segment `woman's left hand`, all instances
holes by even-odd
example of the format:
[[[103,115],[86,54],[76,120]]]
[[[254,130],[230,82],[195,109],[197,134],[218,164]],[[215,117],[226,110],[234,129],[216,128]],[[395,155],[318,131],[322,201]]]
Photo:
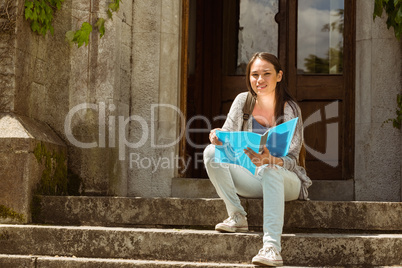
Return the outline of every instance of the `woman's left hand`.
[[[281,163],[282,161],[282,160],[271,155],[267,147],[265,146],[263,147],[263,151],[261,154],[254,152],[251,148],[247,147],[247,149],[244,149],[245,154],[249,157],[252,162],[258,167],[262,165],[269,164],[280,164],[277,160],[279,159]]]

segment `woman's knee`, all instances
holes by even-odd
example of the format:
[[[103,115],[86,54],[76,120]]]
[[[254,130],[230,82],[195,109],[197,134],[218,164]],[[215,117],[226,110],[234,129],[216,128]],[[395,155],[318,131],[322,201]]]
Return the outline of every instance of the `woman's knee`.
[[[267,165],[260,171],[262,179],[263,180],[274,180],[282,182],[284,181],[284,178],[279,170],[283,167],[279,167],[275,165]]]

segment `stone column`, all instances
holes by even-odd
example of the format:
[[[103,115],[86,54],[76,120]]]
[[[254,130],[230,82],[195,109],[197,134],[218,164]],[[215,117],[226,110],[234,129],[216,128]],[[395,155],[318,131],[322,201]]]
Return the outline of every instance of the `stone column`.
[[[130,123],[129,142],[133,145],[128,152],[129,170],[129,196],[171,196],[171,182],[177,169],[177,147],[180,136],[179,129],[180,116],[179,103],[180,37],[181,0],[139,0],[134,2],[133,9],[133,47],[132,52],[133,60],[131,101],[132,100],[131,114],[137,117]]]
[[[363,201],[401,201],[401,162],[399,145],[401,137],[401,132],[392,127],[392,123],[382,124],[386,119],[395,117],[396,103],[396,95],[401,91],[402,77],[402,49],[401,44],[394,35],[393,29],[387,29],[385,11],[382,18],[377,18],[373,22],[374,1],[357,0],[356,47],[356,131],[355,138],[356,142],[355,151],[355,199]]]
[[[131,80],[131,54],[132,38],[131,34],[132,20],[132,1],[121,1],[119,12],[113,14],[113,20],[107,19],[107,10],[109,2],[100,1],[72,0],[70,4],[72,9],[72,29],[79,29],[83,22],[91,22],[93,26],[99,17],[106,18],[106,33],[101,39],[98,31],[94,29],[91,35],[89,45],[78,48],[74,45],[70,51],[71,74],[69,78],[69,110],[86,105],[93,108],[79,110],[71,120],[71,126],[73,138],[67,138],[69,143],[70,167],[75,174],[82,178],[85,189],[85,194],[92,195],[111,195],[126,196],[127,190],[127,175],[126,161],[119,159],[119,117],[126,119],[129,115]],[[85,144],[84,146],[74,141],[74,139]]]

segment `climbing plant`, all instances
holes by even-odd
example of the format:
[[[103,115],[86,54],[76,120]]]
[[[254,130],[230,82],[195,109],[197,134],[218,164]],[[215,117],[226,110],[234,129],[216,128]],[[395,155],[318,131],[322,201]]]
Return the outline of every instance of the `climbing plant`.
[[[88,45],[89,41],[89,36],[93,29],[93,27],[90,23],[86,22],[84,22],[79,30],[75,31],[68,31],[66,34],[66,39],[71,43],[76,43],[79,47],[83,45],[83,44]],[[117,12],[119,9],[121,0],[113,0],[113,2],[108,5],[108,9],[107,11],[108,17],[109,19],[113,19],[113,12]],[[105,24],[106,20],[103,18],[98,18],[97,23],[96,21],[95,26],[98,30],[101,38],[104,36],[105,32]]]
[[[25,0],[25,19],[31,22],[31,30],[39,34],[46,35],[49,31],[53,36],[54,32],[53,24],[52,26],[54,14],[57,10],[60,10],[64,0]],[[98,18],[97,22],[93,25],[85,21],[81,26],[81,28],[75,31],[68,31],[65,36],[70,43],[75,43],[79,47],[83,45],[83,44],[88,45],[89,41],[89,37],[95,26],[97,28],[101,39],[105,33],[105,24],[106,20],[103,18]],[[107,15],[108,13],[108,19],[113,19],[113,12],[117,12],[120,6],[121,0],[113,0],[108,6]]]
[[[381,17],[384,9],[388,16],[386,23],[388,28],[388,29],[393,26],[395,35],[399,41],[402,35],[402,0],[375,0],[375,3],[373,17],[374,21],[377,16]]]
[[[64,0],[25,0],[25,19],[31,22],[31,27],[32,31],[36,32],[45,36],[48,31],[53,35],[54,33],[54,29],[52,25],[53,17],[54,12],[61,9],[61,6]]]
[[[387,119],[387,120],[383,122],[386,123],[392,122],[394,128],[401,129],[402,123],[402,94],[397,94],[397,105],[396,114],[396,118],[391,119]]]
[[[373,21],[377,16],[381,17],[384,9],[388,16],[386,22],[388,28],[393,27],[394,29],[395,36],[399,41],[402,34],[402,0],[375,0],[375,3],[373,15]],[[401,129],[402,123],[402,94],[397,94],[397,103],[396,118],[391,119],[387,119],[384,123],[392,122],[393,126],[398,129]]]

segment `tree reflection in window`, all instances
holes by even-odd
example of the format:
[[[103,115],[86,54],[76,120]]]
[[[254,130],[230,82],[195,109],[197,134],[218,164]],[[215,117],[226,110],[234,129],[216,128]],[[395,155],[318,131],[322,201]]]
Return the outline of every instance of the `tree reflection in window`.
[[[344,2],[341,0],[300,0],[298,10],[298,62],[298,74],[342,74],[343,70],[343,44],[344,22]]]

